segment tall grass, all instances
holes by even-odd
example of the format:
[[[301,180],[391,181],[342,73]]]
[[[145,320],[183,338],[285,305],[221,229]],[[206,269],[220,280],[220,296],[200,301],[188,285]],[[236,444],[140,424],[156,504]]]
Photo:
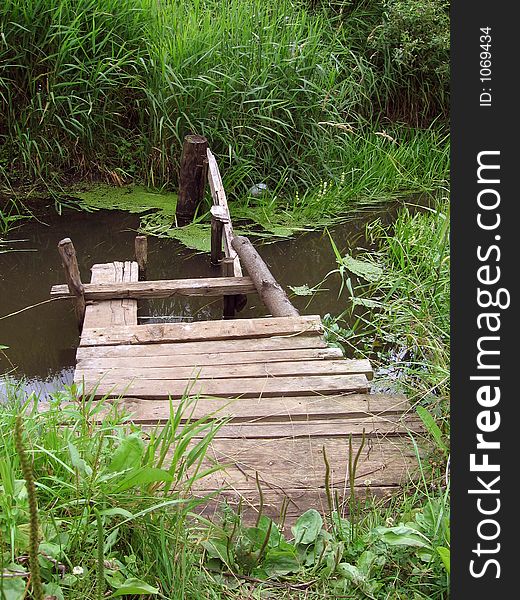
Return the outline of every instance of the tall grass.
[[[365,348],[373,360],[386,368],[381,378],[390,377],[394,385],[404,386],[414,400],[425,400],[440,417],[448,415],[449,384],[450,286],[449,202],[445,198],[436,202],[433,207],[417,211],[407,207],[403,208],[392,225],[383,225],[379,219],[367,227],[369,238],[378,251],[355,257],[337,255],[339,272],[350,295],[349,306],[343,316],[350,321],[349,333],[344,329],[344,342]]]
[[[385,170],[361,187],[373,193],[376,181],[382,194],[389,190],[431,187],[447,176],[447,160],[435,158],[445,153],[446,139],[433,130],[413,130],[381,121],[377,99],[383,85],[392,88],[391,77],[383,81],[357,46],[352,32],[360,21],[355,13],[350,21],[333,17],[328,11],[311,11],[298,1],[264,2],[260,0],[200,0],[160,2],[149,0],[5,0],[0,8],[0,134],[2,141],[0,175],[5,179],[42,179],[48,183],[66,178],[100,174],[117,182],[136,178],[156,186],[175,184],[182,137],[191,131],[207,136],[228,175],[227,187],[241,193],[254,182],[265,181],[273,188],[280,184],[307,187],[317,186],[322,178],[339,178],[345,169],[355,182],[377,172],[381,162],[394,168],[387,188]]]
[[[219,421],[211,420],[189,421],[189,402],[183,402],[161,429],[151,431],[132,424],[116,407],[75,396],[74,389],[57,396],[46,411],[40,411],[33,397],[27,399],[17,392],[5,403],[0,403],[0,580],[7,598],[24,598],[28,579],[27,554],[37,555],[46,597],[98,599],[104,597],[103,590],[110,589],[116,596],[126,594],[150,597],[174,597],[180,587],[193,589],[194,582],[187,581],[186,566],[174,560],[187,552],[187,517],[198,503],[190,494],[191,486],[213,468],[203,464],[206,448],[219,428]],[[161,570],[149,560],[152,545],[171,562],[169,578],[161,576]],[[23,457],[13,431],[23,418],[25,432]],[[38,530],[34,532],[35,490],[38,498]],[[32,472],[36,488],[31,491],[26,483],[28,472]]]

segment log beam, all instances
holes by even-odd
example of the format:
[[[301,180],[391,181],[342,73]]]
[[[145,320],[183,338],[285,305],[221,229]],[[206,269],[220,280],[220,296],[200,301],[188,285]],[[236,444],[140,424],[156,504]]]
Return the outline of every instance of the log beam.
[[[245,267],[261,299],[269,311],[274,317],[293,316],[299,316],[299,313],[289,300],[285,292],[277,282],[271,273],[269,269],[249,240],[249,239],[243,236],[235,236],[231,242],[232,246],[237,253],[241,262]]]

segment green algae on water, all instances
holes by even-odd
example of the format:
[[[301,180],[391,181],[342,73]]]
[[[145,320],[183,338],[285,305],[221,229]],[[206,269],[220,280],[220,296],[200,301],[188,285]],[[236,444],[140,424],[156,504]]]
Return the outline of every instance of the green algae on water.
[[[73,196],[79,200],[79,205],[83,208],[89,210],[120,210],[138,214],[153,210],[161,212],[171,216],[175,215],[177,199],[177,194],[172,192],[160,192],[151,190],[143,186],[132,186],[116,187],[105,185],[98,185],[83,191],[73,193]]]

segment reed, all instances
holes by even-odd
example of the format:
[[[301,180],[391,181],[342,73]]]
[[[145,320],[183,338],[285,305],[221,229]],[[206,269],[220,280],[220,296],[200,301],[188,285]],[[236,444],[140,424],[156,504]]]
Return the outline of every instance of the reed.
[[[8,0],[0,5],[0,137],[0,177],[5,181],[41,180],[50,186],[69,179],[101,176],[115,184],[134,179],[155,186],[175,186],[182,139],[189,132],[206,135],[228,177],[226,184],[239,195],[255,183],[266,181],[273,190],[280,185],[303,189],[315,187],[321,179],[339,178],[344,171],[355,181],[366,178],[362,173],[378,173],[379,182],[385,182],[387,171],[393,164],[391,181],[380,192],[434,185],[434,179],[447,178],[446,161],[427,160],[430,152],[419,152],[414,140],[418,138],[437,155],[446,145],[446,137],[426,129],[410,132],[408,124],[390,126],[380,95],[396,97],[399,82],[370,63],[360,42],[368,33],[361,28],[362,15],[354,10],[339,17],[326,10],[310,10],[307,4],[288,0],[272,3],[255,0],[201,0],[160,2],[147,0]],[[375,193],[367,180],[357,186]]]

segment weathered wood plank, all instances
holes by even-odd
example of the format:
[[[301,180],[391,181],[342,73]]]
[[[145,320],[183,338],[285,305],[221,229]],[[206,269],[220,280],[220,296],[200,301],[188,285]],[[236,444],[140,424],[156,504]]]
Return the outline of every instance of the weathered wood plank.
[[[221,379],[209,380],[145,380],[135,379],[122,382],[113,380],[109,373],[100,381],[96,379],[81,379],[83,374],[76,372],[74,381],[79,384],[83,383],[87,393],[91,393],[95,389],[96,397],[123,395],[130,395],[145,398],[156,398],[181,397],[186,394],[193,395],[207,395],[225,397],[237,397],[295,395],[305,395],[350,392],[364,393],[369,391],[369,384],[367,378],[363,375],[338,375],[293,377]]]
[[[217,278],[208,278],[148,281],[130,281],[123,283],[98,283],[83,284],[85,300],[104,300],[124,298],[140,299],[149,298],[169,298],[177,295],[190,296],[216,296],[254,293],[256,289],[250,277],[219,277]],[[68,285],[60,285],[52,286],[50,294],[52,298],[69,298],[73,297],[69,291]]]
[[[341,350],[337,348],[316,348],[287,350],[227,352],[220,352],[192,354],[180,354],[176,349],[178,345],[170,344],[170,354],[156,355],[151,352],[139,362],[139,368],[178,367],[204,367],[214,365],[238,365],[260,363],[269,363],[293,361],[328,361],[343,358]],[[82,370],[93,369],[126,368],[133,368],[136,364],[136,356],[116,356],[102,357],[95,356],[78,359],[77,368]],[[157,345],[145,347],[155,349]]]
[[[216,340],[188,342],[176,341],[169,343],[161,343],[136,345],[124,344],[101,346],[80,346],[77,351],[77,359],[113,357],[133,357],[178,356],[186,354],[202,354],[225,353],[254,354],[264,351],[277,351],[299,349],[315,349],[324,350],[328,349],[323,337],[316,335],[297,335],[289,334],[285,336],[229,340]]]
[[[233,259],[234,263],[233,265],[235,276],[238,277],[242,276],[242,270],[239,258],[231,243],[234,235],[226,195],[216,160],[210,149],[207,149],[208,167],[208,181],[214,204],[222,208],[220,212],[222,216],[224,239],[224,250],[225,256]]]
[[[203,321],[190,323],[156,324],[122,327],[84,328],[81,340],[81,346],[98,345],[159,343],[175,341],[192,341],[213,339],[217,340],[239,338],[266,337],[276,335],[320,334],[322,330],[321,320],[319,316],[265,318],[219,321]]]
[[[96,327],[106,327],[126,325],[131,326],[137,326],[137,301],[134,300],[125,299],[121,300],[94,301],[87,304],[85,314],[84,329]],[[121,283],[134,282],[138,280],[138,266],[136,262],[127,261],[126,263],[118,262],[94,265],[92,268],[92,274],[91,281],[95,284]]]
[[[332,419],[351,419],[369,417],[383,417],[400,415],[410,410],[410,405],[405,397],[397,395],[371,394],[353,394],[294,397],[257,397],[233,399],[213,397],[193,398],[185,408],[180,421],[196,420],[209,416],[230,419],[230,422],[267,422],[272,423]],[[170,417],[170,400],[152,400],[140,398],[116,398],[106,402],[106,409],[100,416],[110,409],[110,405],[117,405],[118,409],[129,412],[134,423],[165,423]],[[182,400],[172,398],[171,407],[175,412],[181,406]],[[42,403],[39,408],[44,409],[46,404]]]
[[[136,365],[132,366],[111,366],[104,364],[96,368],[87,363],[76,367],[77,377],[90,381],[108,379],[112,381],[147,380],[216,379],[321,375],[343,375],[364,374],[368,379],[372,379],[373,372],[368,360],[343,360],[313,361],[269,362],[248,364],[222,365],[215,365],[211,366],[201,365],[158,367]]]
[[[270,422],[264,421],[248,423],[242,422],[222,425],[216,434],[215,439],[232,439],[236,440],[247,439],[253,440],[307,438],[333,437],[344,438],[351,435],[358,438],[364,435],[367,440],[371,439],[381,441],[383,437],[398,437],[407,436],[411,433],[422,433],[424,429],[421,420],[417,417],[408,417],[400,414],[344,419],[316,419],[305,421],[296,421],[286,420],[282,422]],[[142,425],[145,431],[152,429],[156,426]]]
[[[330,484],[332,489],[345,489],[349,484],[349,439],[347,430],[343,439],[333,436],[327,437],[248,439],[215,438],[208,448],[207,461],[222,465],[222,469],[206,477],[199,485],[204,489],[230,488],[238,490],[250,490],[255,487],[255,475],[258,474],[263,489],[307,488],[312,489],[323,488],[325,483],[325,465],[323,454],[324,447],[330,468]],[[361,452],[354,480],[357,485],[372,486],[400,485],[417,470],[417,459],[409,439],[398,437],[382,437],[378,439],[366,439]],[[361,447],[361,439],[355,436],[351,441],[354,456]]]

